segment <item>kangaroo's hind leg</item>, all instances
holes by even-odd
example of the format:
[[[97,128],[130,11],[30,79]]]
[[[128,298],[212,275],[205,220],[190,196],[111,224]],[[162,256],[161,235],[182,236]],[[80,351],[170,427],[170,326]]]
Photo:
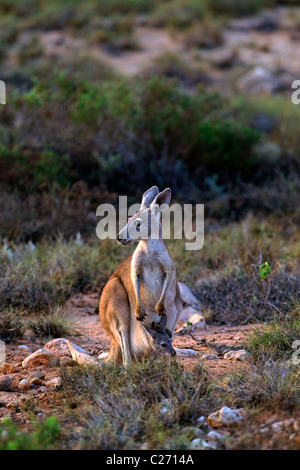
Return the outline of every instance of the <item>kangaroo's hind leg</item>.
[[[109,362],[120,362],[126,365],[132,361],[130,342],[130,308],[127,293],[124,287],[118,278],[115,277],[110,279],[103,290],[100,301],[100,318],[103,326],[111,338],[111,344],[109,354],[105,361]]]

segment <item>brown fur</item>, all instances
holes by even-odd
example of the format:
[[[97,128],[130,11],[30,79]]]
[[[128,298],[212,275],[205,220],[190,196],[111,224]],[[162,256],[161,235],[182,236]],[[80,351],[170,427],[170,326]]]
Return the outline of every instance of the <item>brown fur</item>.
[[[171,259],[166,246],[163,240],[145,240],[141,238],[134,254],[129,256],[117,267],[104,288],[101,296],[99,309],[102,325],[111,338],[111,344],[109,354],[106,361],[128,364],[134,359],[138,360],[153,351],[153,340],[140,321],[144,320],[149,327],[152,322],[160,322],[160,316],[167,314],[167,328],[173,333],[181,308],[181,300],[176,277],[175,267]],[[154,193],[151,201],[155,200],[158,192],[157,188],[153,187],[145,193],[138,216],[148,218],[149,205],[142,205],[146,195],[151,191],[150,197]],[[133,217],[128,224],[132,224],[137,217]],[[127,244],[133,240],[126,239],[123,244]],[[123,231],[129,227],[126,226]]]

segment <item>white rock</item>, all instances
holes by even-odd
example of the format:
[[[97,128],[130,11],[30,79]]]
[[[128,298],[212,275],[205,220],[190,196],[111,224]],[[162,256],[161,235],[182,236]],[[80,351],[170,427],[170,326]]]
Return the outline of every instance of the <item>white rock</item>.
[[[220,358],[215,354],[204,354],[200,357],[203,359],[210,360],[217,360]]]
[[[225,436],[220,433],[219,433],[215,431],[210,431],[207,436],[208,439],[212,441],[217,441],[215,442],[223,441],[225,438]]]
[[[205,421],[205,416],[200,416],[202,417],[197,418],[197,424],[200,425],[198,424],[203,424]]]
[[[258,93],[262,92],[267,93],[272,93],[276,89],[277,83],[277,79],[270,71],[263,67],[257,66],[248,72],[243,75],[237,82],[237,86],[238,90],[247,93]]]
[[[218,411],[213,413],[208,416],[207,421],[208,423],[211,427],[216,428],[224,426],[231,426],[235,425],[240,424],[243,420],[244,419],[240,412],[242,410],[237,410],[229,409],[231,408],[225,406]]]
[[[59,364],[59,360],[58,356],[51,351],[49,351],[45,349],[39,349],[27,357],[26,357],[22,363],[22,367],[26,369],[27,368],[40,365],[44,365],[55,366]]]
[[[101,360],[105,359],[109,354],[108,352],[103,352],[98,355],[98,359]]]
[[[195,438],[191,443],[189,449],[194,450],[206,448],[212,448],[212,445],[200,438]]]
[[[292,419],[289,419],[277,422],[272,424],[271,427],[272,431],[275,432],[281,432],[282,430],[291,428],[294,424],[295,420],[291,418]]]
[[[22,351],[26,352],[30,352],[30,348],[26,345],[19,345],[18,348]]]
[[[96,359],[84,352],[82,352],[82,348],[80,348],[74,344],[67,340],[67,343],[72,356],[72,359],[76,362],[81,365],[93,365],[98,367],[102,366],[101,365],[100,361]]]
[[[194,306],[199,308],[200,307],[200,303],[199,301],[192,292],[190,288],[186,285],[184,283],[178,282],[178,284],[180,292],[181,300],[182,298],[183,302],[189,306]]]
[[[197,352],[195,350],[191,349],[182,349],[174,348],[176,352],[176,354],[180,357],[197,357]]]
[[[245,361],[249,360],[251,358],[251,354],[246,351],[242,349],[243,350],[234,351],[230,351],[226,353],[225,352],[224,359],[226,360]]]

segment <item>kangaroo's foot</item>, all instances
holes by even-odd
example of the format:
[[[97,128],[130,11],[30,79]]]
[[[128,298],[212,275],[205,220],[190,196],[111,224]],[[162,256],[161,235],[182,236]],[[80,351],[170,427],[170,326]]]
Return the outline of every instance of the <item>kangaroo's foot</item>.
[[[162,316],[166,314],[166,312],[164,304],[158,303],[155,308],[156,313],[160,316]]]
[[[139,321],[143,321],[145,319],[146,315],[145,309],[141,306],[137,306],[136,308],[135,315],[137,320]]]

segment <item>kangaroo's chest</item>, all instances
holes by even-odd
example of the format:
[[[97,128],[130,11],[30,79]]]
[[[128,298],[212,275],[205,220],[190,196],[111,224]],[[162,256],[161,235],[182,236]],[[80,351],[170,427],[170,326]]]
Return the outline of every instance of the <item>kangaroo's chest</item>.
[[[157,303],[161,295],[165,278],[165,272],[172,263],[169,255],[167,251],[163,252],[159,251],[150,253],[152,254],[150,255],[142,250],[137,252],[133,258],[133,269],[139,274],[140,284],[140,295],[143,305],[151,310]]]
[[[161,294],[164,280],[164,272],[162,267],[158,259],[154,260],[151,260],[145,263],[140,271],[140,290],[141,298],[147,303],[151,303],[156,302],[159,298]]]

